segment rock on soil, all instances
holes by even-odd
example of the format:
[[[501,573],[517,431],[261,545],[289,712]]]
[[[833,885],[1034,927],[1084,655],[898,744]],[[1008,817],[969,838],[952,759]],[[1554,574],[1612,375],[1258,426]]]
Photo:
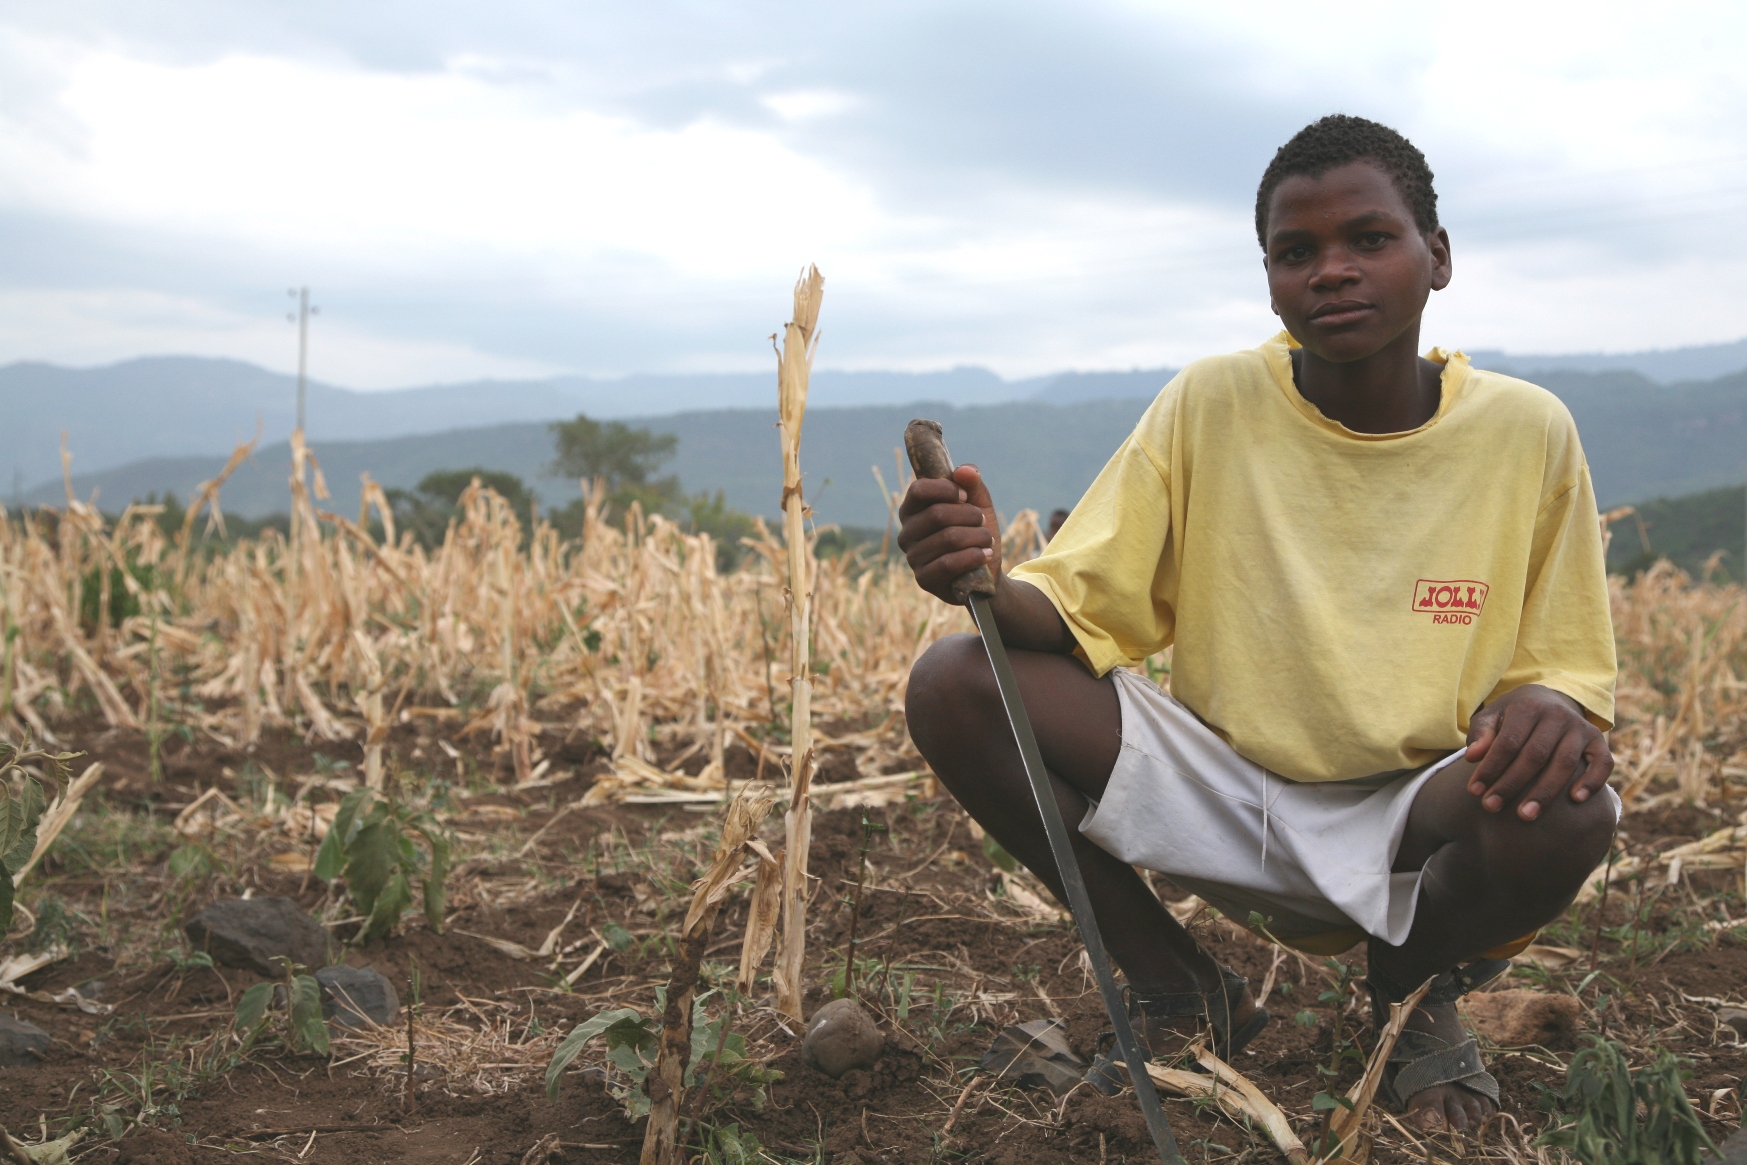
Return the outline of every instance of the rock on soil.
[[[282,965],[275,960],[282,955],[307,968],[322,968],[328,961],[328,936],[326,930],[290,899],[283,897],[221,900],[205,908],[186,923],[184,929],[193,947],[206,950],[217,963],[227,966],[251,969],[264,976],[279,978],[285,973]]]
[[[1534,1045],[1552,1048],[1564,1045],[1576,1031],[1581,1005],[1575,997],[1522,989],[1471,994],[1460,1001],[1459,1009],[1470,1026],[1500,1047],[1524,1047]]]
[[[868,1068],[878,1059],[883,1046],[883,1035],[865,1011],[852,999],[837,999],[819,1008],[808,1023],[802,1047],[802,1056],[805,1061],[834,1079],[841,1078],[851,1070]]]
[[[1719,1023],[1733,1029],[1739,1039],[1747,1040],[1747,1009],[1735,1007],[1724,1007],[1719,1009],[1717,1016]]]
[[[1047,1088],[1058,1097],[1065,1096],[1085,1079],[1087,1065],[1073,1051],[1067,1040],[1067,1025],[1059,1019],[1040,1019],[1006,1028],[999,1035],[981,1061],[981,1068],[1004,1082],[1027,1088]]]
[[[369,1024],[386,1025],[394,1020],[400,1008],[397,992],[389,981],[373,968],[338,965],[322,968],[315,975],[321,988],[324,1018],[345,1027],[360,1028]]]
[[[10,1067],[38,1064],[49,1049],[51,1038],[48,1033],[27,1022],[0,1015],[0,1066]]]
[[[1720,1162],[1724,1165],[1747,1165],[1747,1130],[1739,1130],[1719,1146],[1719,1154],[1708,1159]]]

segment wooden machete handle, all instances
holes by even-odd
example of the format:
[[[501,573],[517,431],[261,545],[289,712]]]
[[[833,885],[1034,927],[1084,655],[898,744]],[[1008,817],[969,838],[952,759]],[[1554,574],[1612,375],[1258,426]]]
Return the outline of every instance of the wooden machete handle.
[[[904,437],[906,450],[916,478],[949,479],[954,466],[946,447],[941,425],[934,420],[914,419],[907,425]],[[996,593],[996,583],[987,566],[980,566],[952,580],[951,590],[955,602],[964,605],[972,594],[992,596]]]

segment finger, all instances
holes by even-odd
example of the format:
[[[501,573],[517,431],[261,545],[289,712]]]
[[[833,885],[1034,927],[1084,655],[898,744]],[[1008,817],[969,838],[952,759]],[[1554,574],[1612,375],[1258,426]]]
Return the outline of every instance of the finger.
[[[920,572],[941,557],[969,550],[980,550],[992,548],[992,535],[985,527],[957,525],[944,528],[907,548],[904,553],[914,572]],[[987,556],[979,556],[979,563]]]
[[[898,541],[900,548],[907,551],[943,530],[950,529],[981,529],[985,526],[982,511],[968,504],[952,503],[938,503],[907,518],[900,528]]]
[[[936,558],[925,567],[914,571],[917,582],[923,589],[943,599],[950,601],[951,585],[954,580],[980,566],[986,565],[993,552],[986,548],[959,551]]]
[[[1605,786],[1614,768],[1614,761],[1606,736],[1597,731],[1594,737],[1585,748],[1584,755],[1586,766],[1573,783],[1570,795],[1574,801],[1582,802]]]
[[[973,464],[958,466],[951,478],[966,494],[965,500],[981,509],[993,511],[992,497],[977,467]]]
[[[1522,746],[1532,732],[1537,715],[1531,707],[1511,702],[1496,712],[1485,734],[1485,749],[1470,780],[1469,786],[1471,793],[1482,794],[1494,784],[1515,759]]]
[[[1501,713],[1495,708],[1491,707],[1480,710],[1472,720],[1467,739],[1465,759],[1471,763],[1477,763],[1483,759],[1496,736]],[[1471,777],[1470,790],[1476,793],[1483,791],[1485,786],[1477,783]]]
[[[941,503],[960,503],[966,500],[965,492],[954,481],[942,479],[924,479],[914,480],[906,491],[899,507],[900,522]]]
[[[1513,801],[1538,778],[1552,760],[1559,743],[1563,739],[1565,726],[1551,719],[1539,719],[1510,764],[1488,790],[1481,802],[1485,808],[1495,812]]]
[[[1584,733],[1574,726],[1567,729],[1555,748],[1554,754],[1540,775],[1535,779],[1517,807],[1518,816],[1525,821],[1533,821],[1539,816],[1544,806],[1564,792],[1584,769],[1584,750],[1587,740]]]
[[[993,532],[997,540],[995,558],[999,556],[999,540],[1000,524],[991,495],[976,465],[968,464],[955,471],[954,478],[966,492],[966,503],[976,506],[982,511],[984,524]]]

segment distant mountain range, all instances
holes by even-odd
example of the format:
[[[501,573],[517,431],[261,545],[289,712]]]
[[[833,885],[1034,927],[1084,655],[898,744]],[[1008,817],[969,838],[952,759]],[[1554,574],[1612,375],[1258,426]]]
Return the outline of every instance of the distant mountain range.
[[[222,454],[260,431],[265,445],[287,440],[295,422],[295,378],[236,361],[188,357],[152,357],[94,369],[71,369],[33,362],[0,367],[0,428],[8,438],[0,452],[0,491],[60,478],[59,444],[67,432],[75,472],[83,474],[156,458]],[[774,400],[774,363],[771,372],[634,376],[610,380],[568,376],[539,381],[486,381],[364,393],[313,382],[307,388],[308,435],[313,443],[370,440],[522,421],[549,421],[584,413],[597,418],[662,415],[679,411],[763,406]],[[966,367],[927,373],[819,371],[814,377],[812,400],[817,407],[889,404],[928,398],[975,404],[1021,399],[1049,389],[1051,378],[1010,382],[983,368]]]
[[[1088,400],[1070,409],[1036,400],[965,408],[934,401],[885,406],[810,409],[802,432],[806,495],[820,522],[880,527],[888,516],[871,468],[879,466],[889,487],[897,485],[897,453],[905,424],[917,415],[939,418],[959,459],[978,462],[1002,487],[1002,509],[1070,507],[1130,430],[1150,398]],[[357,511],[362,471],[388,486],[411,487],[432,470],[477,467],[513,472],[534,486],[548,509],[578,496],[578,483],[547,476],[554,443],[546,423],[525,422],[373,441],[313,443],[333,500],[324,504],[350,516]],[[722,490],[733,507],[774,517],[778,512],[783,479],[774,408],[690,412],[636,421],[679,437],[677,457],[662,471],[677,472],[686,491]],[[173,491],[184,500],[223,464],[222,456],[152,459],[73,479],[75,492],[87,499],[96,488],[100,507],[112,511],[151,492]],[[289,447],[282,442],[259,450],[227,483],[220,498],[225,510],[253,518],[288,508]],[[58,480],[25,494],[25,504],[64,504],[64,489]]]
[[[548,422],[580,413],[631,420],[681,438],[673,465],[687,490],[722,490],[736,508],[774,515],[781,490],[771,373],[474,383],[369,393],[311,384],[309,432],[339,510],[355,513],[361,472],[389,486],[411,487],[430,470],[478,466],[515,472],[536,487],[548,507],[576,496],[576,484],[545,475],[553,451]],[[13,480],[8,500],[57,505],[64,500],[57,452],[61,431],[69,431],[76,491],[111,510],[154,491],[186,497],[261,425],[263,445],[223,491],[225,509],[250,517],[285,509],[294,379],[235,361],[155,357],[87,371],[24,363],[0,368],[0,413]],[[891,483],[903,424],[913,415],[937,415],[960,459],[978,461],[1002,487],[1002,507],[1048,509],[1073,503],[1173,371],[1072,372],[1014,382],[970,366],[936,373],[815,372],[804,446],[809,498],[822,521],[877,527],[886,519],[869,467],[878,464]],[[1742,481],[1747,442],[1747,340],[1740,343],[1611,357],[1475,355],[1476,364],[1528,376],[1562,396],[1578,420],[1602,505],[1676,496]],[[1732,374],[1680,382],[1687,369],[1720,367],[1734,360]],[[1598,371],[1558,365],[1584,361],[1616,364]]]
[[[67,432],[75,473],[87,474],[149,459],[220,455],[260,430],[265,446],[288,439],[295,416],[295,378],[238,361],[190,357],[151,357],[86,370],[23,362],[0,368],[0,425],[9,438],[0,449],[0,490],[14,495],[60,477],[60,435]],[[312,381],[308,389],[308,430],[311,442],[365,441],[527,421],[550,421],[583,412],[598,418],[655,417],[679,413],[769,406],[774,396],[774,370],[748,373],[639,375],[613,379],[567,376],[531,381],[483,381],[364,393]],[[1151,398],[1175,371],[1167,368],[1067,373],[1009,381],[982,367],[961,367],[937,372],[816,371],[810,401],[814,409],[902,404],[914,400],[942,400],[969,406],[1028,400],[1067,404],[1096,399]],[[1612,356],[1539,356],[1477,351],[1476,364],[1530,376],[1542,371],[1632,372],[1661,384],[1716,377],[1747,368],[1747,339],[1735,343]]]
[[[1042,399],[965,407],[936,402],[809,410],[802,445],[808,497],[822,522],[879,527],[887,518],[870,469],[879,466],[889,485],[896,482],[895,452],[905,423],[917,414],[941,419],[956,456],[979,464],[996,484],[1002,509],[1071,507],[1152,399],[1150,395],[1083,400],[1068,408]],[[1740,484],[1747,455],[1747,371],[1709,381],[1661,387],[1634,373],[1548,372],[1538,379],[1567,403],[1578,423],[1603,507]],[[432,470],[478,466],[517,473],[536,488],[546,506],[560,505],[577,495],[577,485],[545,474],[554,450],[547,422],[521,422],[369,441],[316,441],[314,445],[338,511],[355,513],[362,471],[388,486],[411,487]],[[781,486],[775,410],[763,408],[687,412],[633,420],[680,438],[672,465],[687,490],[722,490],[734,507],[773,516],[777,511]],[[99,504],[109,510],[152,492],[171,490],[184,499],[224,463],[222,454],[152,459],[73,478],[79,497],[100,489]],[[228,483],[222,496],[226,510],[255,517],[286,509],[289,454],[282,442],[262,448]],[[27,504],[62,504],[65,490],[57,479],[25,494]]]
[[[1736,342],[1621,354],[1517,355],[1495,350],[1475,350],[1469,354],[1474,365],[1534,380],[1538,373],[1557,371],[1592,372],[1633,372],[1660,384],[1712,379],[1747,369],[1747,338]]]

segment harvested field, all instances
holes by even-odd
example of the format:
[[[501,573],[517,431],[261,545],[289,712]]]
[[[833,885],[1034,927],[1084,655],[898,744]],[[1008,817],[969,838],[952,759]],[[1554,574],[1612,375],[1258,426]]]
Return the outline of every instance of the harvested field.
[[[81,753],[71,770],[104,766],[76,816],[20,884],[20,909],[0,958],[39,956],[0,1005],[52,1037],[46,1053],[0,1071],[0,1124],[25,1143],[89,1130],[74,1152],[96,1162],[202,1162],[245,1151],[285,1161],[498,1163],[638,1160],[643,1138],[635,1043],[587,1042],[547,1096],[547,1067],[568,1032],[611,1008],[658,1020],[693,892],[718,845],[728,788],[785,788],[791,764],[785,545],[765,535],[744,569],[719,575],[714,546],[659,519],[592,520],[579,544],[520,528],[500,498],[475,489],[441,549],[428,552],[384,529],[320,513],[296,482],[294,534],[211,554],[136,509],[113,525],[80,505],[0,530],[6,633],[0,713],[7,735]],[[1132,1098],[1019,1090],[975,1071],[994,1034],[1011,1023],[1059,1016],[1077,1053],[1089,1058],[1106,1023],[1070,927],[1028,874],[1008,872],[923,771],[901,721],[904,674],[923,646],[965,622],[879,562],[849,557],[811,565],[814,782],[803,976],[805,1014],[845,991],[877,1013],[886,1049],[874,1065],[834,1080],[801,1061],[798,1023],[779,1009],[766,953],[746,991],[734,987],[761,859],[750,856],[703,946],[698,1017],[707,1047],[678,1110],[689,1153],[713,1162],[1148,1161],[1152,1153]],[[1747,619],[1741,588],[1702,585],[1661,567],[1614,590],[1622,664],[1616,779],[1630,805],[1614,861],[1498,987],[1573,998],[1576,1030],[1491,1054],[1509,1115],[1470,1140],[1416,1137],[1384,1116],[1370,1117],[1373,1161],[1559,1159],[1534,1139],[1559,1118],[1557,1096],[1583,1032],[1619,1039],[1641,1065],[1670,1050],[1691,1062],[1685,1093],[1717,1140],[1739,1124],[1747,1036],[1719,1018],[1747,1000]],[[236,1017],[259,971],[214,963],[184,936],[183,922],[217,900],[288,897],[327,930],[334,960],[377,969],[409,1005],[387,1026],[334,1030],[326,1055],[300,1047],[275,1011],[256,1029]],[[1225,961],[1270,987],[1276,1021],[1235,1064],[1312,1141],[1329,1063],[1344,1089],[1375,1040],[1360,1000],[1361,951],[1340,967],[1272,949],[1160,881],[1158,886]],[[357,867],[321,870],[324,845],[349,796],[406,815],[453,846],[435,909],[390,909],[374,937]],[[1275,1146],[1209,1101],[1166,1100],[1186,1157],[1193,1162],[1279,1159]],[[411,889],[431,870],[424,841],[403,864]],[[787,831],[772,814],[757,836],[779,858]],[[1028,515],[1008,531],[1016,555],[1036,537]],[[1168,657],[1146,668],[1168,682]]]

